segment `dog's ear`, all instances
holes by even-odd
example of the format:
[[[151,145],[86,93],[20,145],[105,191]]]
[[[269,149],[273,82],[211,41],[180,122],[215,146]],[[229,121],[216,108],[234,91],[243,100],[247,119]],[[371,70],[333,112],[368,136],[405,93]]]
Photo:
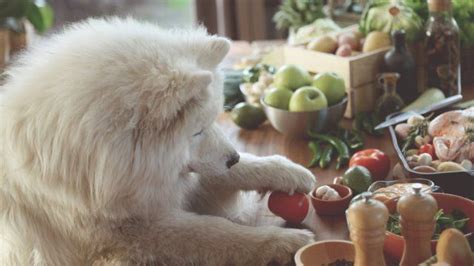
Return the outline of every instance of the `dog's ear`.
[[[189,102],[201,102],[210,95],[209,86],[213,80],[213,74],[211,71],[203,70],[198,70],[190,72],[180,73],[180,80],[171,80],[166,83],[171,85],[165,88],[167,89],[158,91],[154,98],[147,95],[143,97],[140,106],[144,106],[146,112],[142,112],[140,116],[146,116],[151,115],[162,123],[168,123],[174,120],[179,111],[183,109]]]
[[[188,101],[193,98],[203,98],[207,97],[209,93],[207,89],[211,83],[213,79],[213,74],[211,71],[203,70],[198,70],[190,72],[184,74],[182,86],[185,88],[184,90],[180,89],[175,90],[176,95],[172,97],[182,98],[183,102]]]
[[[209,69],[214,68],[220,63],[227,54],[230,48],[230,42],[226,38],[218,37],[212,37],[209,42],[206,43],[198,60],[200,64],[204,67]]]
[[[203,70],[199,70],[188,74],[186,79],[187,85],[188,85],[190,89],[201,92],[207,88],[210,84],[212,82],[213,76],[212,72]]]

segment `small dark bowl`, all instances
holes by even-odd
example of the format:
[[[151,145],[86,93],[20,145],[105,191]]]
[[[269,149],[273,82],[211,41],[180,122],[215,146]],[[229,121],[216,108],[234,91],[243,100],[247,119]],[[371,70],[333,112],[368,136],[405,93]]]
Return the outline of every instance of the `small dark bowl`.
[[[474,170],[468,171],[445,172],[433,173],[425,173],[416,171],[410,168],[407,161],[400,148],[395,130],[395,126],[391,126],[389,129],[392,142],[394,148],[398,156],[398,158],[403,168],[405,175],[410,178],[423,178],[432,180],[435,184],[441,187],[442,191],[448,193],[457,195],[468,198],[472,200],[474,199]],[[389,119],[399,113],[397,113],[390,115],[386,118]],[[434,115],[440,114],[442,112],[438,112]]]
[[[322,215],[333,216],[340,215],[344,215],[346,209],[348,208],[353,195],[352,190],[348,187],[343,185],[335,184],[329,184],[327,185],[337,191],[341,198],[341,199],[337,200],[333,200],[329,201],[320,199],[315,196],[316,188],[310,193],[311,200],[314,208],[317,214]]]

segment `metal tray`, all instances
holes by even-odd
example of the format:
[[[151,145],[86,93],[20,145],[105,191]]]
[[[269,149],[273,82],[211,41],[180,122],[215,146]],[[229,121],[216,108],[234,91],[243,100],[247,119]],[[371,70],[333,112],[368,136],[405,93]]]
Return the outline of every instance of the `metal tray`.
[[[389,127],[389,130],[393,146],[397,154],[406,176],[410,178],[424,178],[432,180],[437,185],[441,187],[443,192],[462,196],[474,200],[474,170],[468,171],[445,172],[439,173],[425,173],[416,171],[410,168],[404,155],[402,154],[395,131],[395,125]],[[444,110],[435,112],[435,116],[448,110],[444,109]],[[395,113],[388,116],[388,120],[399,113]]]

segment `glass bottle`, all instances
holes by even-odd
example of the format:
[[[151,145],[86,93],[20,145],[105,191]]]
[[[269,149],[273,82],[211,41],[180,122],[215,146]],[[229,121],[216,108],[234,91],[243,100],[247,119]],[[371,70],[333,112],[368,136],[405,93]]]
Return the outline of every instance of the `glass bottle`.
[[[405,37],[405,31],[400,30],[392,32],[392,41],[395,46],[385,54],[384,60],[385,72],[396,72],[400,74],[400,78],[397,83],[397,92],[406,103],[414,101],[418,97],[416,66],[414,58],[406,46]]]
[[[427,67],[427,83],[428,87],[435,87],[440,89],[448,96],[459,94],[460,84],[460,39],[459,28],[451,13],[451,0],[428,0],[428,4],[430,16],[427,23],[426,30],[425,51]]]
[[[378,99],[376,104],[375,111],[379,119],[384,119],[388,115],[401,110],[405,105],[404,100],[396,93],[397,81],[401,75],[395,72],[386,72],[388,73],[383,73],[379,75],[378,80],[382,86],[385,93]]]

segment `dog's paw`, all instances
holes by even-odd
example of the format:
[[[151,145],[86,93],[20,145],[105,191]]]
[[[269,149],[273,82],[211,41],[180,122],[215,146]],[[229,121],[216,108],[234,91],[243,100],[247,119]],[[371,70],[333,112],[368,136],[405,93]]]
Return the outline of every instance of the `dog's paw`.
[[[297,250],[306,245],[314,241],[314,234],[308,230],[298,229],[290,229],[278,228],[281,230],[276,230],[275,234],[267,244],[264,254],[266,262],[275,262],[281,265],[289,263],[293,261],[293,257]]]
[[[302,166],[291,161],[284,157],[280,156],[271,156],[266,158],[270,170],[269,176],[271,179],[271,183],[269,189],[282,191],[292,193],[295,191],[306,193],[309,193],[313,188],[316,181],[314,176],[309,170]]]

